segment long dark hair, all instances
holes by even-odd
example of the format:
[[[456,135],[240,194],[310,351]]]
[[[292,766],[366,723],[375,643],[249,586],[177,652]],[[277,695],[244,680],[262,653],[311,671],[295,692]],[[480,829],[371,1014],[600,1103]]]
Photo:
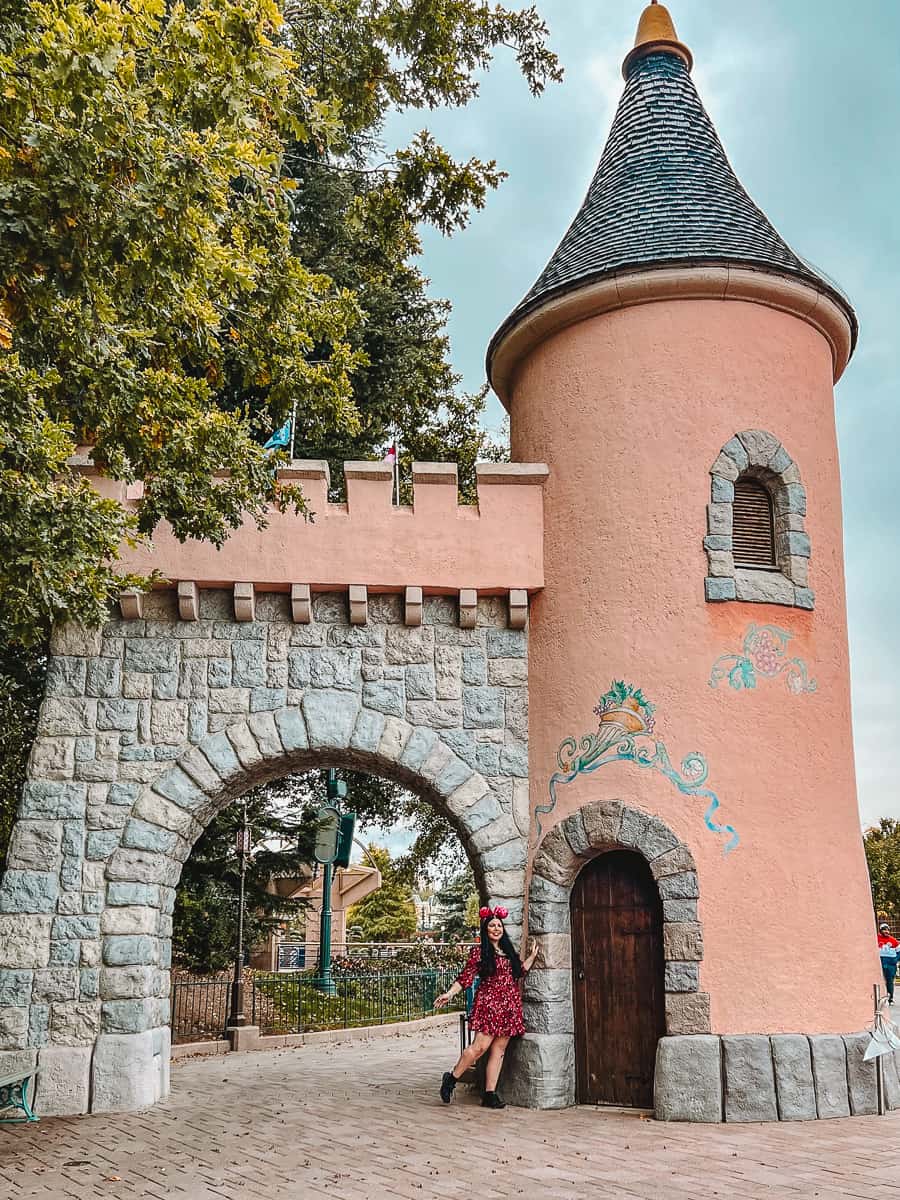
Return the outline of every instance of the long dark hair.
[[[496,972],[496,956],[493,943],[488,935],[487,927],[491,920],[501,919],[491,916],[481,920],[480,927],[480,956],[479,976],[482,980],[490,978]],[[505,923],[501,922],[503,926],[503,933],[499,941],[499,947],[509,960],[513,978],[518,981],[524,974],[520,958],[511,941],[505,927]]]

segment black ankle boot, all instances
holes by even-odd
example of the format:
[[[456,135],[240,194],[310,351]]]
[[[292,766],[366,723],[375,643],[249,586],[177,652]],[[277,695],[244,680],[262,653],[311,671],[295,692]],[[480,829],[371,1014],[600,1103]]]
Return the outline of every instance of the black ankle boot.
[[[502,1109],[506,1107],[505,1103],[499,1096],[496,1091],[485,1091],[481,1101],[481,1106],[496,1109]]]
[[[448,1071],[443,1074],[440,1090],[440,1096],[443,1103],[448,1104],[451,1102],[457,1081],[452,1072]]]

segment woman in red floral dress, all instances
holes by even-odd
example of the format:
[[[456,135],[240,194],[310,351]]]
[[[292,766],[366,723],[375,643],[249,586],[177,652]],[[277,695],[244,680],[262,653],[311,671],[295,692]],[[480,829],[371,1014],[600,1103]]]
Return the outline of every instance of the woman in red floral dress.
[[[525,961],[521,961],[502,923],[509,913],[502,907],[480,909],[481,927],[480,945],[473,947],[463,970],[448,990],[437,998],[435,1007],[442,1008],[460,991],[470,986],[477,974],[480,980],[470,1020],[470,1027],[476,1036],[471,1045],[463,1051],[453,1069],[444,1073],[440,1090],[441,1099],[445,1104],[451,1101],[457,1081],[485,1052],[489,1051],[482,1107],[499,1108],[505,1107],[496,1090],[506,1047],[511,1037],[525,1034],[522,1005],[518,982],[533,964],[538,950],[534,945]]]

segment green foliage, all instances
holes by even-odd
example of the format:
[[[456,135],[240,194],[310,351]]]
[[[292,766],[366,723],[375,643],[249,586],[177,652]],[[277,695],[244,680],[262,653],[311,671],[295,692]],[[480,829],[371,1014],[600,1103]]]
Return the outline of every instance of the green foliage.
[[[886,912],[896,917],[900,912],[900,820],[882,817],[877,825],[866,830],[864,836],[864,847],[868,866],[875,912]]]
[[[332,968],[334,973],[359,975],[435,969],[452,971],[455,977],[464,964],[467,952],[464,946],[457,942],[452,945],[436,944],[426,938],[411,945],[404,946],[389,957],[375,957],[359,954],[333,957]]]
[[[248,416],[219,408],[215,398],[226,369],[263,391],[266,408],[280,412],[294,395],[331,427],[356,426],[349,376],[358,359],[345,337],[360,316],[356,299],[305,265],[291,248],[290,181],[283,176],[284,140],[328,140],[334,121],[331,105],[302,89],[275,0],[199,0],[187,6],[155,0],[50,0],[0,12],[0,203],[5,235],[0,245],[0,385],[3,401],[0,423],[0,587],[7,635],[26,642],[62,613],[93,621],[103,619],[108,594],[116,594],[115,556],[123,536],[147,534],[165,517],[179,537],[201,537],[220,544],[245,513],[262,520],[265,502],[297,500],[292,492],[279,493]],[[144,480],[144,495],[128,513],[93,493],[63,464],[84,436],[93,443],[93,460],[117,480]]]
[[[369,827],[389,828],[398,824],[414,831],[415,836],[410,849],[392,862],[392,872],[410,886],[431,875],[443,875],[460,868],[465,859],[455,830],[448,820],[429,803],[400,785],[380,777],[361,772],[340,770],[340,778],[347,783],[347,795],[342,807],[357,814],[357,837]],[[311,770],[297,773],[266,785],[264,790],[276,806],[297,808],[306,804],[317,806],[325,802],[324,771]]]
[[[479,924],[478,915],[479,901],[471,868],[467,867],[451,877],[437,893],[437,900],[443,911],[441,922],[442,935],[446,939],[470,937]],[[474,921],[470,920],[474,914]]]
[[[447,232],[462,225],[502,176],[493,161],[456,163],[425,129],[406,147],[386,156],[378,138],[386,116],[396,109],[466,104],[498,45],[510,46],[533,93],[560,74],[535,9],[514,12],[466,0],[291,0],[286,25],[276,0],[45,0],[25,5],[0,0],[0,350],[0,636],[27,644],[40,641],[53,619],[103,620],[107,600],[132,581],[117,578],[116,555],[122,540],[148,535],[165,518],[178,536],[221,542],[246,516],[263,523],[268,504],[303,506],[299,492],[276,482],[258,435],[282,423],[297,402],[300,453],[358,456],[381,443],[390,423],[398,425],[408,456],[475,458],[481,439],[474,426],[481,398],[455,398],[440,304],[429,301],[412,259],[418,251],[416,225],[425,220]],[[95,494],[65,460],[86,439],[96,464],[115,480],[144,482],[143,494],[125,510]]]
[[[480,922],[480,901],[477,893],[473,891],[468,898],[464,915],[464,919],[467,929],[474,931],[478,929]]]
[[[363,170],[334,170],[330,164],[303,159],[291,163],[298,183],[293,221],[296,239],[304,246],[305,259],[355,294],[366,315],[349,335],[349,341],[366,360],[355,370],[353,386],[360,421],[356,430],[325,430],[305,413],[298,413],[295,455],[329,459],[333,499],[343,495],[343,463],[379,455],[386,444],[397,437],[403,502],[411,501],[409,483],[412,461],[456,461],[464,498],[475,500],[475,464],[504,454],[479,427],[485,392],[469,395],[458,391],[459,378],[449,367],[449,342],[444,328],[450,305],[427,295],[427,281],[412,259],[419,249],[417,228],[402,204],[382,209],[384,181]]]
[[[382,876],[381,887],[348,910],[347,919],[348,926],[358,926],[362,931],[363,941],[403,941],[412,936],[416,929],[416,914],[410,886],[394,869],[389,853],[386,849],[370,844],[367,848],[366,863],[378,866]]]
[[[360,974],[336,973],[333,978],[335,993],[330,995],[317,986],[313,977],[302,975],[285,976],[257,975],[252,982],[259,1000],[260,994],[270,1000],[268,1013],[258,1002],[256,1011],[262,1010],[261,1024],[266,1032],[284,1032],[371,1025],[416,1019],[433,1014],[435,998],[450,986],[459,968],[454,964],[450,969],[373,971]],[[465,1003],[465,993],[456,996],[449,1009],[461,1009]]]
[[[46,647],[38,647],[29,649],[17,648],[14,653],[0,643],[0,727],[4,731],[0,743],[0,873],[4,866],[9,840],[23,782],[28,754],[36,731],[39,705],[42,697],[47,664]]]
[[[265,940],[271,931],[295,918],[306,909],[306,900],[290,900],[269,891],[270,884],[281,878],[301,879],[309,876],[315,825],[309,810],[283,813],[261,789],[224,809],[209,825],[184,864],[173,916],[173,961],[192,973],[205,974],[222,970],[235,961],[240,874],[235,838],[242,825],[244,801],[254,848],[246,870],[244,944],[248,948]]]

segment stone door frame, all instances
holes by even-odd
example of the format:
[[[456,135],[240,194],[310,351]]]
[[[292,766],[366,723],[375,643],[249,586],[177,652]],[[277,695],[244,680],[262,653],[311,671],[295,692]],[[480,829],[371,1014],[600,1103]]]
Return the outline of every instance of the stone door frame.
[[[620,801],[603,800],[588,803],[559,822],[540,842],[532,863],[527,920],[529,936],[540,946],[537,966],[527,976],[524,992],[525,1022],[530,1032],[514,1044],[507,1098],[520,1105],[539,1108],[561,1108],[575,1103],[575,1041],[571,967],[572,959],[570,905],[572,885],[584,865],[598,855],[616,849],[636,850],[646,859],[662,898],[665,981],[666,1035],[710,1033],[709,994],[700,991],[699,967],[703,954],[702,930],[698,917],[699,890],[696,863],[688,846],[659,819]]]

